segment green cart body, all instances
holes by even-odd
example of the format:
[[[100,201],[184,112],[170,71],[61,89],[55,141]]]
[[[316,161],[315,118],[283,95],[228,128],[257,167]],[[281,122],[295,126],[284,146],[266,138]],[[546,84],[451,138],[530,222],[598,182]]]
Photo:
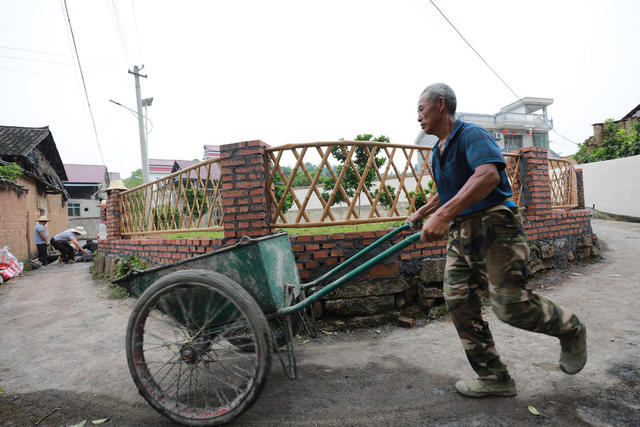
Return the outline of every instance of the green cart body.
[[[285,307],[286,287],[300,288],[300,278],[287,234],[281,233],[255,239],[243,239],[237,244],[172,264],[142,271],[134,270],[114,282],[125,288],[136,297],[140,297],[145,290],[164,275],[183,270],[203,270],[214,271],[231,279],[242,286],[255,300],[265,314],[272,314]],[[235,317],[235,312],[231,308],[217,316],[216,323],[223,323],[227,320]],[[183,324],[184,320],[176,301],[172,309],[167,313]],[[203,317],[197,308],[195,312],[197,317]]]

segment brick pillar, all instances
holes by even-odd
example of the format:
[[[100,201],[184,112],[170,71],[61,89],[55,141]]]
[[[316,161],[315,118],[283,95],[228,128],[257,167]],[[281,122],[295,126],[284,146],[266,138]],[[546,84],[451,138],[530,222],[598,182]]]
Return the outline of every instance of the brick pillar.
[[[120,199],[119,195],[122,190],[116,189],[108,189],[107,192],[108,197],[106,209],[107,240],[117,239],[121,239],[122,237],[120,233]]]
[[[265,168],[266,148],[270,146],[259,140],[254,140],[220,146],[221,169],[223,214],[224,230],[224,244],[234,244],[238,238],[245,235],[255,237],[263,236],[271,233],[271,227],[269,221],[269,206],[266,188],[267,174]]]
[[[549,213],[551,209],[551,196],[548,166],[548,157],[546,148],[532,147],[521,148],[520,174],[523,187],[522,202],[526,215],[540,215],[544,213]]]
[[[101,222],[105,222],[106,224],[106,215],[107,207],[106,200],[102,200],[100,204],[100,212]]]
[[[584,189],[583,178],[583,170],[581,169],[575,169],[576,175],[577,184],[578,204],[577,208],[580,209],[584,209],[585,207]]]

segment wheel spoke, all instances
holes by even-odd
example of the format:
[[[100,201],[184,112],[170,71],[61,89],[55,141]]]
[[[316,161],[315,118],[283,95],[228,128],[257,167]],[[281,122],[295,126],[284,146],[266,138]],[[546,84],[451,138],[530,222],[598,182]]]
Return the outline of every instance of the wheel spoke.
[[[169,275],[179,277],[174,281],[168,280],[154,285],[138,301],[127,333],[129,365],[141,393],[160,412],[183,424],[199,425],[204,420],[215,421],[220,418],[226,422],[247,408],[256,398],[264,383],[270,363],[270,353],[267,322],[254,300],[238,285],[228,279],[214,273],[193,273],[186,271]],[[252,348],[245,350],[238,344],[248,344]],[[199,275],[205,276],[206,280],[199,281]]]

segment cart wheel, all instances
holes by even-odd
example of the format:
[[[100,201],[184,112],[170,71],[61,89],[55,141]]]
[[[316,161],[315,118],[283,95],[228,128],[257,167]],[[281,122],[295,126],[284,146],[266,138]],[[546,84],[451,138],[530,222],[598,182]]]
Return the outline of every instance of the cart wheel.
[[[228,422],[251,406],[264,386],[271,363],[271,339],[268,325],[263,313],[253,298],[236,282],[218,273],[201,270],[187,270],[170,274],[157,281],[144,292],[136,303],[127,327],[126,348],[129,369],[139,391],[151,406],[162,414],[182,424],[198,426],[213,425]],[[241,351],[230,343],[236,335],[251,338],[252,352]]]

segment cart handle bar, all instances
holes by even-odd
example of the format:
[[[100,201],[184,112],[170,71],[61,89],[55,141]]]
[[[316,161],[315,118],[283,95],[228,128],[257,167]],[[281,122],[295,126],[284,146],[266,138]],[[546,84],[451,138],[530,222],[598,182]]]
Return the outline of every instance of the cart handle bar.
[[[320,299],[323,296],[331,292],[346,282],[377,264],[381,261],[398,252],[413,243],[420,238],[421,232],[417,232],[392,246],[384,251],[333,282],[327,285],[312,295],[292,306],[282,308],[278,310],[278,314],[283,315],[287,315],[297,311]],[[369,246],[359,252],[340,265],[314,281],[307,284],[302,284],[301,287],[305,289],[315,285],[322,280],[339,271],[398,233],[411,228],[410,224],[406,224],[393,230]]]
[[[339,265],[323,275],[321,277],[317,278],[311,282],[301,285],[302,289],[306,289],[316,285],[324,280],[328,277],[342,270],[369,252],[400,232],[410,228],[410,224],[405,224],[397,228],[388,233],[370,245],[360,251]]]

